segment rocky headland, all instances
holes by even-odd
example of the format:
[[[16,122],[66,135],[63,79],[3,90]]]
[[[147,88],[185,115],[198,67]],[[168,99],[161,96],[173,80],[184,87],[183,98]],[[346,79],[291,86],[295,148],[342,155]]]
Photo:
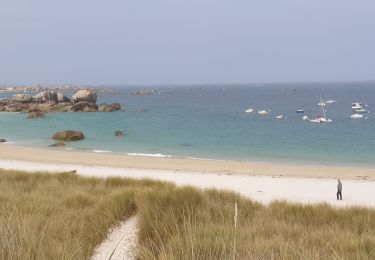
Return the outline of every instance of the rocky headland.
[[[45,113],[52,112],[109,112],[121,110],[121,105],[118,103],[97,105],[97,96],[96,92],[88,89],[82,89],[75,92],[71,98],[66,97],[63,93],[52,90],[45,90],[35,95],[25,94],[15,94],[13,98],[0,100],[0,112],[24,112],[29,113],[28,118],[37,118],[44,117]]]

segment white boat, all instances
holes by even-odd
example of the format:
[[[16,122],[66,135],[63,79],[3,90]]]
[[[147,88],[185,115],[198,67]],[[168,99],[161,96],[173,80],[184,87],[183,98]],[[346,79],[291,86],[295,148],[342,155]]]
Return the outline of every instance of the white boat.
[[[253,113],[254,111],[254,109],[250,108],[249,108],[244,111],[247,113]]]
[[[351,117],[353,119],[362,119],[364,116],[361,114],[352,114]]]
[[[313,119],[309,119],[310,122],[316,123],[320,123],[321,122],[319,118],[315,118]]]
[[[328,100],[324,103],[328,104],[332,104],[337,102],[334,100],[330,100],[332,99]]]
[[[327,118],[324,107],[326,105],[322,105],[325,104],[322,100],[321,96],[320,98],[320,103],[319,103],[321,107],[323,115],[323,116],[321,115],[309,120],[310,122],[317,123],[328,123],[332,122],[332,120]]]
[[[324,102],[320,102],[316,105],[321,106],[325,106],[328,105]]]
[[[296,109],[296,113],[304,113],[306,112],[302,109],[298,109],[297,111]]]
[[[353,102],[355,103],[352,103],[352,108],[353,110],[362,109],[363,107],[362,103],[357,102]]]
[[[362,108],[360,109],[354,109],[354,112],[357,113],[368,113],[368,111],[366,109]]]
[[[276,119],[284,119],[285,118],[284,115],[280,115],[276,116]]]
[[[269,111],[263,110],[258,110],[258,114],[260,115],[264,115],[265,116],[270,114]]]
[[[309,120],[310,122],[317,123],[328,123],[332,122],[332,120],[322,116],[320,116]]]
[[[306,115],[302,117],[302,120],[306,120],[305,121],[309,119],[308,116],[307,117]]]

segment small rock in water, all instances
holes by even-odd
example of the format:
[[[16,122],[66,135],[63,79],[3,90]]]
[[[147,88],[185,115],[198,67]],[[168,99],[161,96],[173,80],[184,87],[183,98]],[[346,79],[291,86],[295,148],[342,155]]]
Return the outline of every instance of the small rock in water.
[[[116,131],[115,131],[114,135],[117,136],[123,136],[124,133],[122,132],[124,131],[118,130]]]
[[[104,104],[99,105],[99,111],[102,112],[111,112],[119,110],[121,110],[121,105],[118,103],[114,103],[107,105],[109,104],[102,103]]]
[[[54,134],[52,138],[56,140],[71,141],[76,141],[81,140],[85,138],[84,134],[82,132],[69,130],[64,130],[66,131],[61,131]]]
[[[33,110],[35,111],[30,111],[28,114],[27,118],[41,118],[45,117],[45,112],[38,110]]]
[[[4,143],[7,142],[5,139],[0,139],[0,143]]]
[[[60,142],[52,144],[52,145],[49,146],[51,147],[60,147],[65,146],[65,143],[62,141],[60,141]]]
[[[158,91],[154,89],[142,89],[144,90],[139,90],[131,92],[132,95],[136,95],[141,96],[154,94],[158,93]]]

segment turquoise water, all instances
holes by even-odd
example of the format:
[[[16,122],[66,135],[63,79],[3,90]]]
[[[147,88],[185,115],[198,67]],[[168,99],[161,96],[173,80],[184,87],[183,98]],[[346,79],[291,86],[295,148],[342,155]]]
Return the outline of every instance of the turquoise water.
[[[49,139],[56,131],[70,129],[83,131],[87,138],[82,141],[68,143],[66,148],[88,151],[124,153],[160,154],[173,156],[252,161],[267,161],[324,164],[357,165],[375,165],[375,116],[369,112],[367,120],[354,120],[350,118],[352,102],[358,101],[368,105],[367,110],[375,112],[375,84],[370,83],[352,84],[308,84],[248,86],[212,86],[158,87],[163,92],[157,95],[139,96],[129,95],[134,89],[116,87],[116,95],[100,94],[97,102],[120,102],[128,111],[109,113],[51,113],[44,119],[29,120],[24,113],[0,113],[0,137],[19,145],[46,147],[54,142]],[[324,99],[333,99],[339,101],[327,108],[328,117],[334,120],[331,124],[316,124],[303,121],[300,114],[295,113],[295,109],[304,109],[308,115],[320,115],[320,109],[317,105],[321,93]],[[266,117],[255,114],[248,115],[243,111],[248,108],[272,110],[271,116]],[[128,133],[122,137],[114,137],[114,130],[125,129]],[[285,114],[286,120],[274,119],[277,114]],[[145,112],[137,112],[142,108],[149,109]]]

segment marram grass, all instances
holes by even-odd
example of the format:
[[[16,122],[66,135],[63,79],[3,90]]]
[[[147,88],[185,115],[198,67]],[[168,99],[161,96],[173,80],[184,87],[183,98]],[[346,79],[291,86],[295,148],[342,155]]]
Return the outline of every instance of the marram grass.
[[[290,204],[282,201],[265,206],[232,193],[212,190],[202,191],[191,187],[179,188],[171,184],[151,181],[140,181],[116,178],[105,179],[80,177],[71,173],[54,174],[38,173],[32,174],[9,171],[0,171],[0,259],[89,259],[94,249],[105,238],[109,228],[133,214],[139,214],[140,238],[139,259],[309,259],[375,259],[375,210],[360,207],[337,209],[325,204],[311,205]],[[234,204],[237,203],[238,212],[236,230],[234,224]]]

